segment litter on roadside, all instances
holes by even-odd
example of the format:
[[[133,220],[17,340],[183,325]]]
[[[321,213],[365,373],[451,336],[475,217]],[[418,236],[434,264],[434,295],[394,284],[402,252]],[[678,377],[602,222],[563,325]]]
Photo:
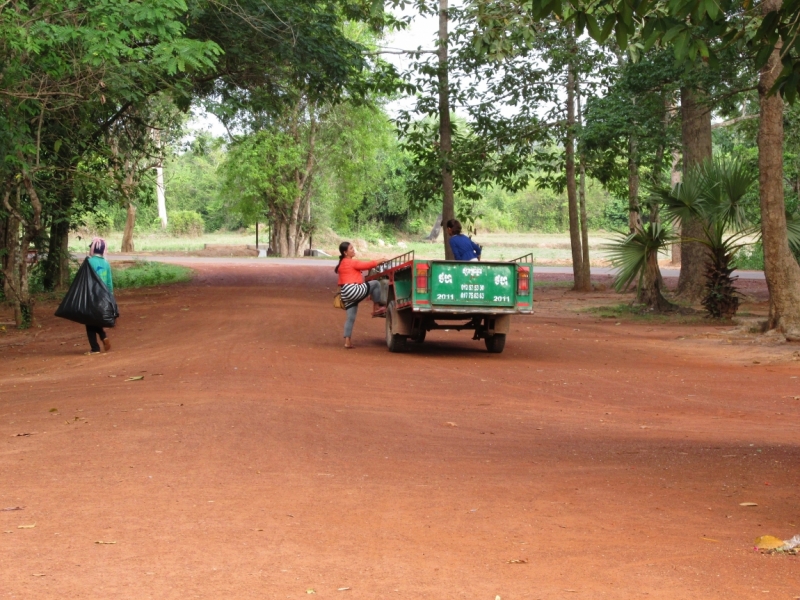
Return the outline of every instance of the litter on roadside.
[[[754,542],[756,549],[769,553],[775,553],[800,554],[800,533],[787,540],[781,540],[775,536],[767,535],[756,538]]]

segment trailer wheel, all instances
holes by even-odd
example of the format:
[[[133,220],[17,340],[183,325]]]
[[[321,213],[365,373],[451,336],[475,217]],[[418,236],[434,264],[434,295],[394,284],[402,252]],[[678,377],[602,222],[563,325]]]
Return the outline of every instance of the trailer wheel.
[[[426,333],[427,333],[425,329],[421,329],[419,333],[415,336],[411,336],[410,338],[413,342],[420,343],[420,344],[424,342],[426,338]]]
[[[506,338],[506,334],[495,334],[495,335],[486,337],[485,342],[488,353],[502,353],[504,349]]]
[[[405,349],[406,345],[407,336],[392,333],[392,316],[395,304],[394,301],[390,301],[386,309],[386,316],[385,320],[386,324],[386,339],[387,347],[390,352],[401,352]]]

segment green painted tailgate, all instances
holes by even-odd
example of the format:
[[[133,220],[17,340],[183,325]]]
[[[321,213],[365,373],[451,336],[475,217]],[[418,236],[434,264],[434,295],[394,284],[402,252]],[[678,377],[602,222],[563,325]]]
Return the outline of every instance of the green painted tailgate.
[[[431,305],[497,307],[514,307],[516,295],[516,265],[509,263],[461,262],[447,262],[431,261],[431,293],[430,297]]]

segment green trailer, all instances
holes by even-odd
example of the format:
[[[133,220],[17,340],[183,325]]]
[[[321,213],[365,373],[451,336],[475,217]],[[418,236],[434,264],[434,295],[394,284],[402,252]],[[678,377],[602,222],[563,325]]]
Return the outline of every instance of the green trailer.
[[[533,257],[529,254],[509,262],[471,262],[436,260],[416,260],[413,251],[385,261],[371,271],[365,279],[381,281],[384,302],[374,304],[373,317],[386,318],[386,340],[389,351],[398,352],[406,349],[408,341],[423,343],[428,331],[439,329],[474,331],[473,340],[483,339],[490,354],[503,352],[512,314],[533,314]]]

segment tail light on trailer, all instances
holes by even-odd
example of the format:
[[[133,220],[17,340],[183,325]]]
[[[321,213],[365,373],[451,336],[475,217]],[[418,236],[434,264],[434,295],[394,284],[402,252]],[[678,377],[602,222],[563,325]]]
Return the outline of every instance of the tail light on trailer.
[[[416,266],[416,271],[415,275],[416,279],[416,292],[420,294],[428,294],[428,274],[430,265],[426,263],[418,263]]]
[[[530,289],[530,267],[517,267],[517,295],[523,295],[528,296]]]

